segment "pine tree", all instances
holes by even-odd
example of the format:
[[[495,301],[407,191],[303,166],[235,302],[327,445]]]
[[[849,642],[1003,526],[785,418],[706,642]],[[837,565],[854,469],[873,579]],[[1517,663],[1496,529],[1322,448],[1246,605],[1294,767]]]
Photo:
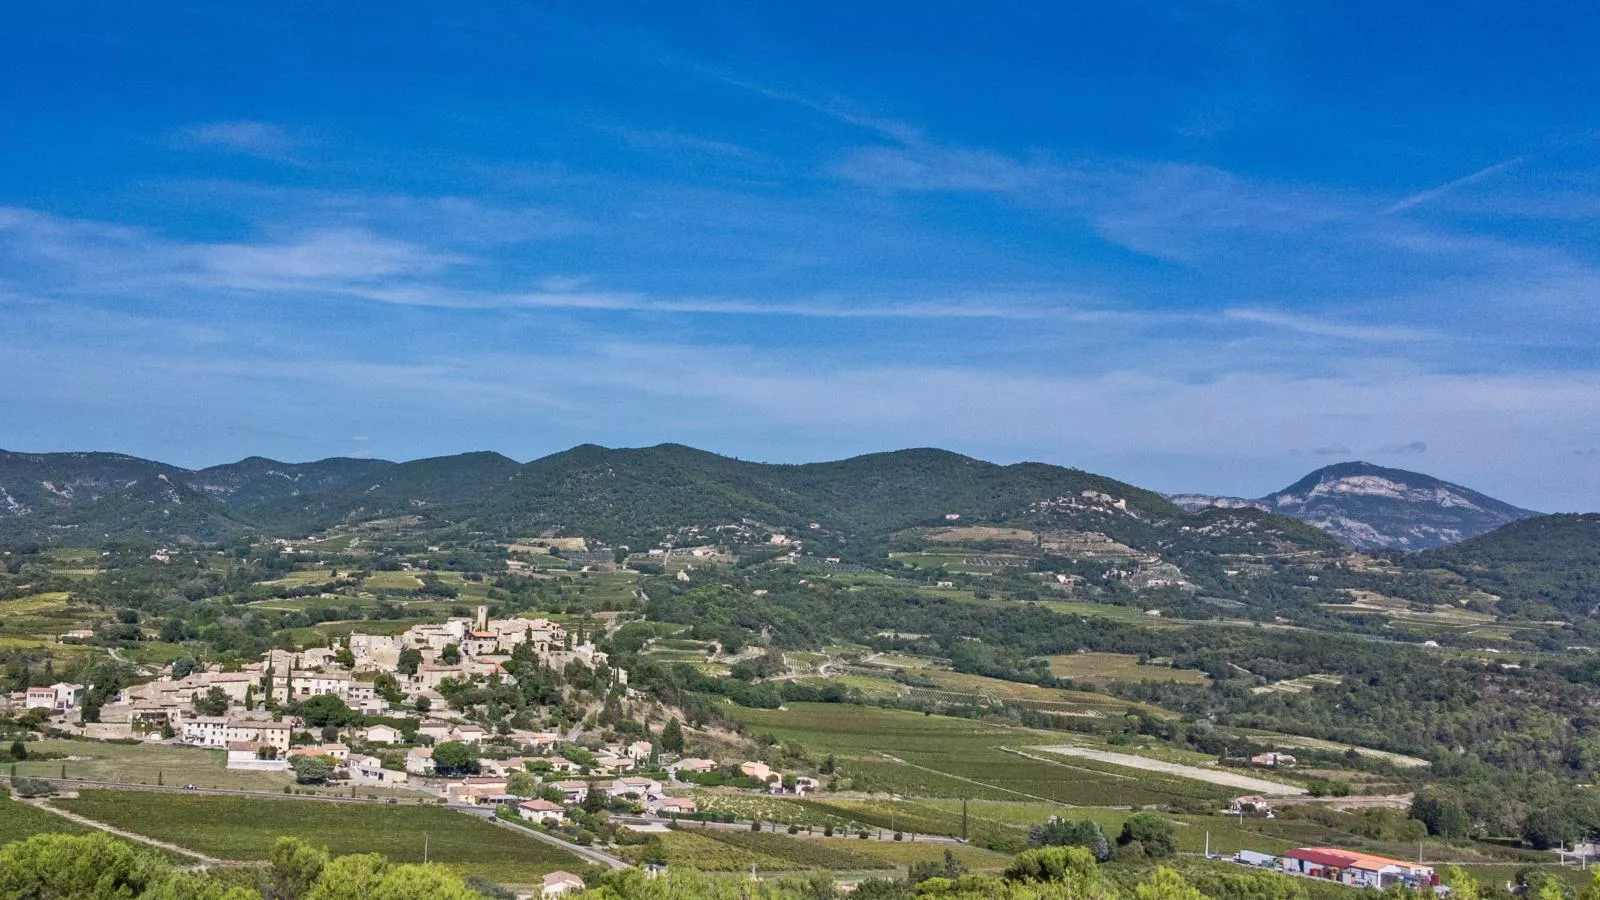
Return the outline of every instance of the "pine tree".
[[[677,718],[670,718],[661,734],[660,741],[661,748],[668,752],[675,753],[682,753],[685,746],[685,740],[682,728]]]

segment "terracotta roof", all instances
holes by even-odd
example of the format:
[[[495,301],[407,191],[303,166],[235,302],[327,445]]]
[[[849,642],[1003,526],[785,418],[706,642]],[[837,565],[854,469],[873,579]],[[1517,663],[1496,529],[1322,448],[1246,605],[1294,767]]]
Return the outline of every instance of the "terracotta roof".
[[[1347,868],[1356,868],[1368,871],[1377,871],[1387,867],[1396,867],[1408,870],[1427,867],[1420,864],[1379,856],[1334,848],[1298,848],[1283,854],[1287,858],[1295,859],[1319,865]]]

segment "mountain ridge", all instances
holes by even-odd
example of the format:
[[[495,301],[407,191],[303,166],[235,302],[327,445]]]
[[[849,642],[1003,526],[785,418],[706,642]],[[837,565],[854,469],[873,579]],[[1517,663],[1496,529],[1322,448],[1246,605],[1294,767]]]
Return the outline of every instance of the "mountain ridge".
[[[1358,549],[1436,547],[1531,514],[1476,492],[1428,476],[1356,462],[1325,467],[1262,499],[1164,496],[1106,476],[1039,462],[999,464],[932,447],[909,448],[810,463],[765,463],[742,460],[675,443],[615,449],[586,443],[523,463],[489,450],[397,462],[339,457],[292,464],[257,456],[194,470],[118,453],[0,453],[0,540],[94,541],[118,532],[212,540],[251,533],[293,537],[356,521],[408,514],[485,533],[522,534],[569,531],[610,543],[659,540],[677,529],[751,520],[776,528],[818,528],[840,540],[879,540],[897,531],[960,517],[963,522],[1003,523],[1048,529],[1129,531],[1173,522],[1204,508],[1261,511],[1270,518],[1222,517],[1235,534],[1270,533],[1272,541],[1304,542],[1312,538],[1276,516],[1308,523]],[[1208,518],[1206,534],[1219,533]]]
[[[1255,499],[1194,494],[1168,495],[1171,501],[1192,512],[1205,507],[1254,508],[1298,519],[1336,536],[1347,545],[1358,550],[1384,549],[1425,550],[1445,546],[1484,534],[1512,522],[1541,514],[1511,505],[1471,489],[1421,473],[1386,467],[1363,461],[1348,461],[1320,467],[1283,489]]]

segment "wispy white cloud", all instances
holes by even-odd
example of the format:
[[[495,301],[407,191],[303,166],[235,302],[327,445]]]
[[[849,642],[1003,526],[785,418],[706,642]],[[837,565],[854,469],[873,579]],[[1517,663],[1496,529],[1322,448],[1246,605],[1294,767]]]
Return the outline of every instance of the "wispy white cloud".
[[[494,269],[493,263],[357,227],[315,229],[254,242],[188,243],[165,240],[142,230],[67,219],[22,209],[0,208],[0,254],[10,246],[24,263],[47,259],[60,264],[76,289],[93,294],[110,270],[139,274],[137,279],[120,278],[114,289],[125,292],[135,288],[157,298],[174,286],[271,294],[290,299],[305,293],[320,298],[343,296],[394,305],[448,309],[561,310],[677,315],[766,316],[840,319],[990,319],[1100,322],[1119,314],[1097,298],[1057,290],[1007,291],[904,297],[823,295],[797,298],[666,296],[638,291],[593,288],[593,278],[556,275],[532,279],[534,290],[496,290],[458,286],[449,276],[457,269]]]
[[[1386,445],[1378,449],[1379,453],[1390,455],[1411,456],[1425,454],[1428,449],[1428,442],[1421,440],[1413,440],[1403,443]]]
[[[1305,449],[1293,449],[1289,451],[1290,455],[1300,457],[1347,457],[1352,453],[1351,449],[1343,444],[1332,444]]]
[[[861,110],[858,105],[846,98],[837,96],[821,99],[802,93],[769,86],[702,65],[694,65],[693,68],[719,82],[765,98],[805,108],[835,121],[877,133],[881,136],[903,143],[916,143],[922,139],[922,129],[910,124],[890,118],[876,116]]]
[[[206,149],[243,154],[280,162],[293,161],[293,152],[302,146],[302,142],[294,138],[281,126],[273,123],[253,120],[233,120],[191,124],[172,133],[171,144],[182,149]]]
[[[1367,342],[1405,342],[1435,340],[1441,336],[1428,330],[1389,325],[1369,325],[1334,321],[1264,309],[1246,308],[1229,308],[1222,313],[1226,319],[1278,328],[1315,336]]]
[[[1026,162],[985,150],[938,147],[921,144],[911,147],[865,147],[849,153],[834,167],[834,173],[846,180],[881,190],[942,192],[972,192],[1005,194],[1054,193],[1074,181],[1081,180],[1081,173],[1042,161]]]
[[[676,131],[627,128],[617,128],[613,131],[633,148],[652,151],[688,152],[701,155],[707,154],[748,159],[758,158],[762,155],[747,147],[732,142],[712,139],[685,134]]]
[[[1486,167],[1464,176],[1429,189],[1412,194],[1388,206],[1384,211],[1387,215],[1402,212],[1429,202],[1449,192],[1484,180],[1502,172],[1520,165],[1526,160],[1525,156],[1520,155]]]
[[[495,417],[508,404],[556,413],[539,452],[588,439],[633,444],[677,439],[743,455],[788,460],[898,446],[941,445],[1001,460],[1029,457],[1090,467],[1152,487],[1259,494],[1299,474],[1291,469],[1305,454],[1345,456],[1349,447],[1375,447],[1403,455],[1426,446],[1431,471],[1535,508],[1571,508],[1578,498],[1600,496],[1600,474],[1570,471],[1572,442],[1551,442],[1551,434],[1589,434],[1600,417],[1600,371],[1475,373],[1435,372],[1404,362],[1352,359],[1319,375],[1278,368],[1226,369],[1195,378],[1183,357],[1131,342],[1076,372],[1061,371],[1050,359],[996,349],[996,355],[964,363],[931,356],[924,362],[853,358],[828,348],[746,346],[724,343],[643,343],[632,327],[528,345],[469,339],[471,332],[442,330],[400,355],[368,359],[364,326],[308,335],[291,321],[228,348],[171,343],[160,323],[125,323],[141,334],[137,342],[80,315],[49,329],[0,334],[0,355],[14,363],[11,396],[69,411],[71,421],[94,422],[103,434],[167,431],[187,434],[196,409],[207,409],[205,427],[246,417],[235,400],[246,389],[290,432],[312,434],[332,415],[382,457],[488,446],[518,454],[527,432]],[[1138,462],[1140,457],[1183,460],[1192,478],[1196,459],[1230,460],[1262,483],[1175,481],[1172,468]],[[398,431],[392,409],[428,409],[441,426],[427,439]],[[1509,457],[1530,462],[1509,472],[1500,463]],[[450,434],[471,436],[468,447],[448,444]],[[342,453],[349,444],[331,443],[314,452]],[[85,357],[82,345],[105,348]]]
[[[437,272],[461,259],[407,242],[380,237],[362,229],[330,229],[310,232],[282,242],[195,245],[200,271],[216,278],[218,284],[239,287],[287,288],[299,283],[344,282],[366,283],[398,276],[413,276]]]

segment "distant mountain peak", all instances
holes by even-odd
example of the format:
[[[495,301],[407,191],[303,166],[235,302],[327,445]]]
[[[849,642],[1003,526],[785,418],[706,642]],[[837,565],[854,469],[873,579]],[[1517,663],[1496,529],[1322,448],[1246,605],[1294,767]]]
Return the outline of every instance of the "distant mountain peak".
[[[1193,494],[1175,495],[1169,499],[1190,511],[1208,506],[1259,508],[1304,521],[1330,533],[1352,548],[1421,550],[1443,546],[1483,534],[1508,523],[1537,514],[1508,504],[1473,490],[1426,474],[1381,466],[1365,461],[1346,461],[1319,468],[1278,492],[1254,500]]]

